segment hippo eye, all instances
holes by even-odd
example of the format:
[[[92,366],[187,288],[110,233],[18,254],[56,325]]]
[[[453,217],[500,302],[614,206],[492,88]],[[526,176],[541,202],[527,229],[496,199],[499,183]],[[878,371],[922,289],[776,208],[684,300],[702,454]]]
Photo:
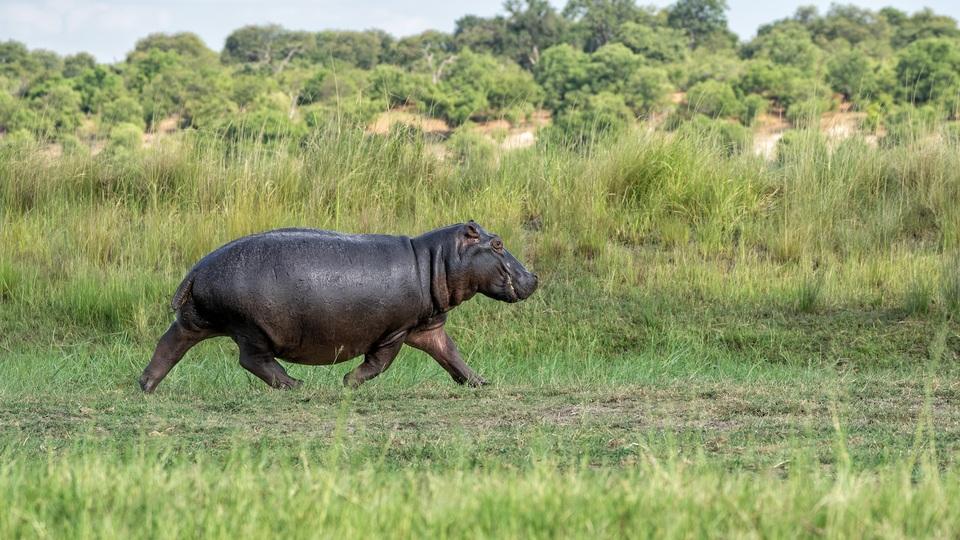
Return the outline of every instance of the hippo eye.
[[[503,250],[503,243],[501,239],[497,238],[496,238],[491,241],[491,245],[494,250],[499,252]]]

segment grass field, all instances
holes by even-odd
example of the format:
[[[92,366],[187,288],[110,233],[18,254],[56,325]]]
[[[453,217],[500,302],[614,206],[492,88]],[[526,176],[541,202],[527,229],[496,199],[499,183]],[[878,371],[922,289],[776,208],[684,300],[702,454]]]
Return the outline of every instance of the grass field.
[[[415,133],[396,131],[387,137],[329,130],[302,144],[241,144],[185,133],[147,151],[49,157],[40,149],[6,149],[0,159],[0,509],[0,537],[454,537],[956,537],[960,532],[960,264],[960,153],[954,141],[930,137],[878,150],[855,138],[831,147],[814,133],[797,132],[775,163],[729,153],[709,140],[638,131],[590,149],[535,148],[496,155],[468,147],[443,159]],[[235,236],[279,226],[310,226],[356,232],[416,233],[471,218],[503,236],[509,249],[541,276],[541,289],[526,302],[512,306],[478,298],[455,311],[448,326],[468,362],[493,384],[479,389],[458,388],[427,356],[406,349],[387,373],[353,392],[341,388],[340,379],[357,361],[331,367],[288,367],[305,387],[291,392],[272,391],[237,365],[233,342],[213,339],[193,349],[152,396],[142,396],[135,381],[171,316],[167,301],[186,270],[202,255]]]

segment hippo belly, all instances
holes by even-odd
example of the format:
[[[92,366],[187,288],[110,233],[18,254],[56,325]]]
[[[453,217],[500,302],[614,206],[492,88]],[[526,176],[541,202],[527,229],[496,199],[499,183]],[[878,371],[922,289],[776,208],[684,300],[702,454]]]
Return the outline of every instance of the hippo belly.
[[[246,339],[261,340],[278,357],[296,363],[322,365],[346,361],[402,336],[403,332],[417,325],[424,311],[424,291],[408,238],[367,235],[362,242],[352,236],[307,230],[285,230],[266,235],[247,237],[243,242],[226,246],[198,265],[192,293],[198,312],[211,328],[240,340]]]

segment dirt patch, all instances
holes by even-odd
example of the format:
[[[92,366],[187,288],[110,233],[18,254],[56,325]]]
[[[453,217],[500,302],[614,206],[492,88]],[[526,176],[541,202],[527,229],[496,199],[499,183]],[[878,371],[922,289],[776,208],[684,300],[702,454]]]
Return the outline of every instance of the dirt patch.
[[[404,108],[387,111],[379,115],[368,127],[367,132],[375,134],[387,134],[396,123],[405,124],[416,128],[427,134],[448,134],[451,130],[450,126],[441,119],[426,117],[416,113],[412,108],[406,107]]]

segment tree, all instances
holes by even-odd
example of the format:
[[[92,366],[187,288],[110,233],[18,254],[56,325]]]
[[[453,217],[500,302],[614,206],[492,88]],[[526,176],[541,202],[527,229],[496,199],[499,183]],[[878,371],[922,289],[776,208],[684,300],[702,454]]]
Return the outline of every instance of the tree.
[[[545,99],[544,104],[555,113],[573,104],[572,95],[586,85],[589,77],[587,68],[588,56],[584,53],[568,44],[562,44],[550,48],[544,52],[534,71],[535,78],[545,92]]]
[[[695,111],[711,117],[735,117],[740,115],[742,111],[742,106],[733,89],[729,84],[713,80],[706,80],[695,85],[688,90],[687,99],[690,108]]]
[[[467,15],[455,21],[455,28],[453,36],[457,49],[468,49],[478,52],[483,52],[496,55],[504,55],[509,46],[511,39],[508,34],[507,21],[504,16],[497,16],[490,18],[485,18],[473,15]]]
[[[263,26],[250,25],[236,30],[227,37],[221,57],[226,64],[246,63],[258,68],[267,69],[275,73],[282,71],[294,58],[308,57],[316,46],[316,40],[311,34],[304,32],[289,31],[278,25],[271,24]]]
[[[621,93],[626,82],[626,78],[636,70],[642,63],[642,58],[636,55],[621,43],[611,43],[602,47],[590,55],[587,70],[590,90],[594,93],[602,91],[609,91],[615,93]]]
[[[619,132],[627,128],[635,117],[624,102],[623,96],[607,92],[601,92],[586,98],[583,102],[560,113],[554,120],[553,130],[557,132],[562,140],[578,145],[587,143],[599,137]]]
[[[674,63],[683,61],[686,57],[688,52],[688,39],[682,31],[668,27],[650,25],[629,21],[620,26],[617,33],[616,40],[623,44],[635,53],[653,61],[664,63]]]
[[[200,37],[193,33],[186,32],[172,34],[154,33],[137,41],[133,52],[128,55],[128,59],[138,53],[145,53],[151,50],[172,51],[185,58],[192,58],[211,62],[216,60],[216,53],[207,47]]]
[[[792,22],[764,29],[745,49],[746,53],[752,57],[768,59],[776,64],[792,66],[806,73],[811,73],[820,57],[820,50],[812,41],[809,32],[799,23]]]
[[[324,31],[316,34],[316,46],[313,50],[311,57],[315,61],[326,64],[335,61],[343,62],[348,65],[365,69],[370,69],[379,63],[392,43],[392,38],[384,32],[379,30],[369,30],[360,32],[352,31]]]
[[[454,36],[443,32],[429,30],[416,35],[402,38],[393,42],[384,53],[384,62],[412,69],[423,69],[434,60],[438,58],[440,62],[454,54],[457,49]],[[482,49],[470,47],[474,50]]]
[[[878,13],[893,29],[893,35],[891,41],[894,48],[902,48],[918,40],[935,37],[960,38],[960,30],[957,26],[957,21],[950,17],[935,14],[929,7],[919,11],[910,16],[894,8],[884,8]]]
[[[827,80],[833,90],[842,94],[849,100],[858,100],[863,97],[874,95],[877,91],[876,84],[876,62],[860,49],[850,49],[834,54],[827,62]]]
[[[634,0],[569,0],[562,13],[570,26],[570,35],[575,42],[583,47],[585,51],[592,52],[614,40],[618,33],[620,26],[628,22],[651,23],[653,18],[652,14],[648,11],[638,7]]]
[[[897,78],[901,85],[900,94],[905,101],[923,103],[947,96],[960,90],[960,44],[955,40],[944,38],[925,38],[913,43],[901,51],[896,67]]]
[[[725,0],[679,0],[669,8],[667,22],[669,26],[684,31],[689,37],[691,46],[695,48],[704,43],[714,34],[729,33],[725,11],[729,8]]]
[[[649,113],[659,108],[665,104],[667,95],[671,87],[666,71],[662,68],[654,67],[640,67],[630,75],[623,90],[627,105],[636,113]]]
[[[83,74],[88,70],[92,70],[96,67],[97,63],[94,57],[90,53],[81,52],[74,55],[67,56],[64,60],[63,76],[69,78],[77,77]]]
[[[507,0],[504,5],[508,15],[506,22],[506,28],[511,38],[507,54],[523,67],[530,69],[538,62],[542,51],[560,41],[564,28],[564,21],[547,0]]]

